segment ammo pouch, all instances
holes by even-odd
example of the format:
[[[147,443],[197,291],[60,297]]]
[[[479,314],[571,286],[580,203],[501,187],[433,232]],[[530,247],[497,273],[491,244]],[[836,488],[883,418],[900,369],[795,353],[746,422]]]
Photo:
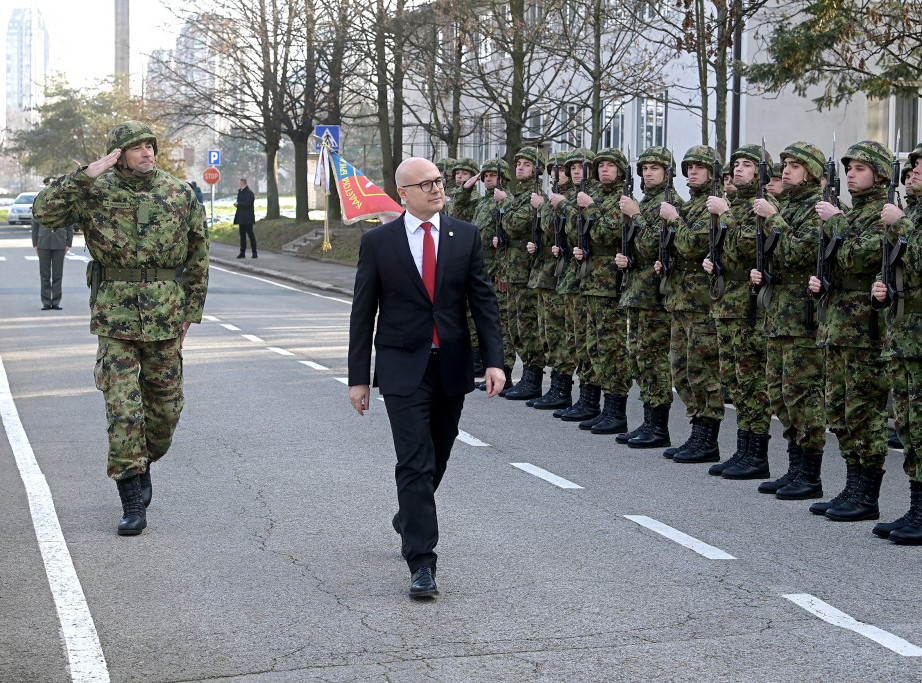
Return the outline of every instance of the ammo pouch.
[[[87,285],[90,289],[90,298],[89,302],[91,307],[95,302],[101,277],[101,265],[93,259],[87,263],[86,277]]]

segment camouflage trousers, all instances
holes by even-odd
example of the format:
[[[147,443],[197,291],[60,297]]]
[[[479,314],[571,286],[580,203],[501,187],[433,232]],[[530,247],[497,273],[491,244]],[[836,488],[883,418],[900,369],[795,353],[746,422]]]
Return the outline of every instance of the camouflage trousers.
[[[617,299],[599,296],[586,296],[581,298],[586,304],[586,357],[588,362],[586,382],[599,386],[606,392],[617,395],[627,395],[632,385],[631,366],[628,354],[627,341],[627,314],[618,304]]]
[[[673,383],[680,398],[685,404],[688,418],[703,417],[722,421],[724,415],[724,403],[721,383],[717,335],[714,319],[707,313],[688,311],[674,311],[671,315],[670,358]]]
[[[904,446],[904,470],[912,481],[922,482],[922,419],[922,360],[918,359],[894,358],[889,361],[894,390],[894,405],[901,428],[901,436]]]
[[[503,345],[503,361],[504,367],[512,368],[515,363],[516,355],[516,351],[513,345],[513,339],[512,330],[515,324],[515,319],[509,320],[509,314],[508,303],[509,295],[508,291],[501,291],[498,284],[495,289],[499,310],[500,321]]]
[[[524,365],[537,365],[543,367],[544,356],[541,342],[538,331],[538,296],[535,289],[528,289],[527,284],[508,284],[507,309],[511,327],[512,344],[515,351],[521,358]]]
[[[145,471],[149,463],[159,460],[168,450],[184,404],[182,358],[179,338],[153,342],[139,342],[100,336],[94,373],[96,387],[102,391],[105,399],[109,441],[107,475],[116,480],[128,478]]]
[[[737,429],[763,434],[768,434],[772,412],[766,379],[766,337],[762,329],[751,327],[746,319],[717,319],[716,322],[722,384],[730,394],[737,412]]]
[[[825,396],[826,418],[830,430],[838,437],[840,452],[847,462],[870,467],[882,467],[888,452],[886,442],[886,404],[889,387],[888,359],[881,358],[879,349],[831,346],[825,346]]]
[[[654,407],[659,407],[671,404],[673,400],[672,381],[669,356],[671,329],[671,315],[663,309],[645,309],[629,308],[628,351],[640,390],[641,401]]]
[[[543,337],[543,344],[546,354],[546,365],[558,371],[569,363],[568,357],[569,353],[565,343],[566,336],[565,317],[565,297],[553,290],[538,289],[540,301],[539,312],[539,329]]]
[[[772,407],[783,427],[785,439],[805,448],[822,451],[826,445],[825,429],[826,425],[824,387],[824,349],[816,346],[815,339],[807,337],[785,337],[769,337],[767,347],[766,379]]]
[[[558,372],[566,376],[578,375],[581,381],[586,379],[583,374],[587,367],[584,342],[585,326],[584,306],[580,294],[559,294],[564,303],[564,318],[565,336],[563,342],[563,356],[564,361],[561,366],[557,367]]]

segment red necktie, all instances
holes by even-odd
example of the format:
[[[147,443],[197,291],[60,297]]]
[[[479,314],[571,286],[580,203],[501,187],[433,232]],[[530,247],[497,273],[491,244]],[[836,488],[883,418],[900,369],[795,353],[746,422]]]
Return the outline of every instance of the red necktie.
[[[436,276],[436,253],[434,239],[431,233],[432,223],[427,221],[421,224],[421,228],[425,231],[423,247],[422,272],[422,278],[426,289],[429,295],[430,300],[434,300],[434,296]],[[434,325],[433,332],[433,345],[439,346],[439,339],[437,330]]]

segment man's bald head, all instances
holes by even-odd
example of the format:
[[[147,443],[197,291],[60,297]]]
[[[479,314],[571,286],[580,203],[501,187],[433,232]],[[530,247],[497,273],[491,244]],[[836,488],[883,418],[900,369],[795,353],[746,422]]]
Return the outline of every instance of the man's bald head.
[[[411,157],[404,160],[397,168],[395,172],[395,180],[398,187],[406,185],[424,179],[434,177],[433,171],[440,176],[441,174],[436,165],[427,159],[419,157]],[[416,178],[417,174],[421,177]]]
[[[412,157],[403,161],[395,171],[395,178],[398,194],[406,205],[408,212],[423,220],[428,220],[433,214],[443,210],[445,199],[442,174],[434,163],[426,159],[417,157]],[[427,181],[432,181],[430,190],[425,193],[418,184]]]

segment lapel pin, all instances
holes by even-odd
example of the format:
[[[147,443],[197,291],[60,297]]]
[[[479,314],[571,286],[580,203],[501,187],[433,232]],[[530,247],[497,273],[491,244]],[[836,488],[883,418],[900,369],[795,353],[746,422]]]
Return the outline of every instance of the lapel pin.
[[[453,237],[453,232],[451,231],[448,233],[449,237]]]

